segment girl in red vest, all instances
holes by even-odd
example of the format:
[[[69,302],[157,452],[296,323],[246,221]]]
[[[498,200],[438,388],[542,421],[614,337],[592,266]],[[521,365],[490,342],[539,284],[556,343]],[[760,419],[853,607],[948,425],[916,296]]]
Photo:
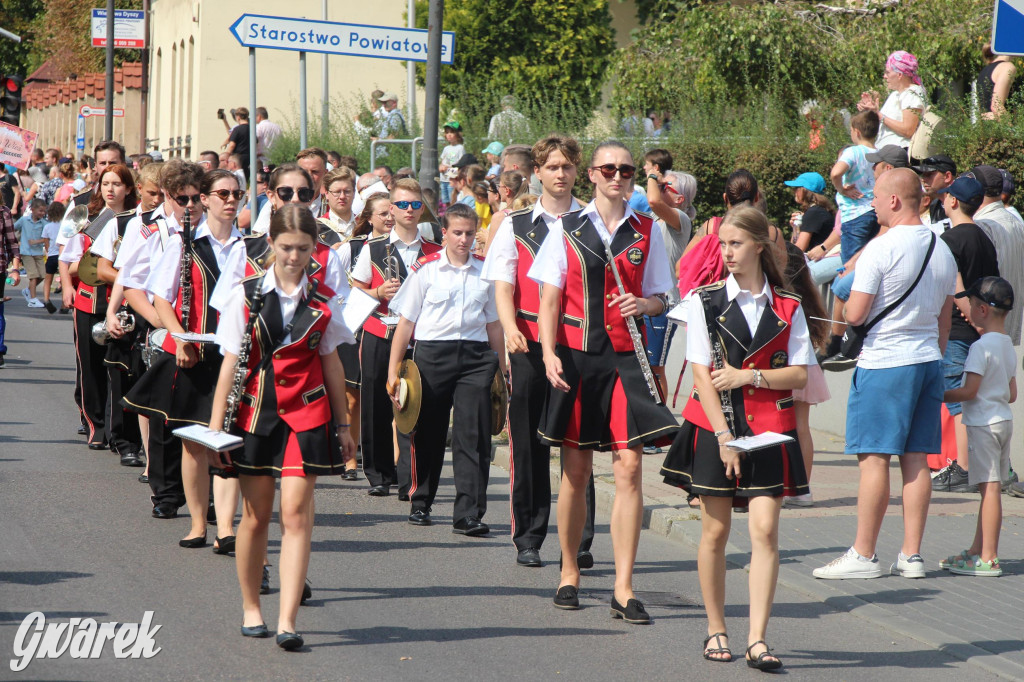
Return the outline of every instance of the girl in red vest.
[[[753,207],[738,207],[727,212],[719,232],[723,260],[730,274],[726,280],[697,289],[689,299],[686,356],[693,369],[694,391],[683,413],[685,420],[661,470],[667,481],[701,497],[702,533],[698,556],[698,569],[709,624],[703,655],[708,660],[726,662],[732,660],[724,618],[725,550],[730,530],[732,506],[748,506],[752,551],[750,565],[750,610],[747,661],[749,666],[770,671],[783,665],[770,651],[764,640],[778,574],[778,521],[784,495],[804,494],[808,489],[799,446],[796,440],[743,455],[727,446],[733,439],[771,431],[797,437],[792,391],[806,386],[807,367],[816,363],[799,297],[782,289],[783,282],[774,258],[767,217]]]
[[[245,442],[230,454],[211,453],[211,465],[220,468],[231,465],[239,472],[244,512],[237,531],[236,560],[243,601],[242,635],[250,637],[270,636],[261,614],[259,594],[269,525],[274,503],[276,479],[280,479],[281,503],[280,604],[276,643],[287,651],[303,646],[302,637],[296,633],[295,622],[309,563],[313,513],[312,498],[318,475],[339,475],[345,470],[342,458],[355,456],[355,445],[350,436],[344,370],[335,348],[341,343],[355,340],[342,321],[336,293],[306,277],[307,268],[317,240],[317,223],[306,207],[287,205],[275,212],[267,235],[273,249],[272,264],[265,272],[247,278],[233,291],[224,308],[217,330],[217,341],[225,357],[217,384],[210,422],[212,429],[222,427],[241,349],[250,344],[239,400],[236,424]],[[331,428],[332,414],[338,431]]]

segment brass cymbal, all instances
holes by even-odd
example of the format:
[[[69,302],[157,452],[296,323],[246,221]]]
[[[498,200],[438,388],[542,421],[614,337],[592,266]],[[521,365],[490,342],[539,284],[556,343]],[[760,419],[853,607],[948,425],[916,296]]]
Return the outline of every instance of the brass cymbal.
[[[415,429],[418,419],[422,402],[422,385],[419,370],[413,359],[405,359],[399,369],[399,381],[401,385],[400,394],[402,398],[400,407],[392,405],[397,429],[404,434],[409,434]]]
[[[490,393],[491,407],[491,435],[496,436],[500,434],[505,427],[509,398],[509,392],[504,378],[499,367],[492,381]]]

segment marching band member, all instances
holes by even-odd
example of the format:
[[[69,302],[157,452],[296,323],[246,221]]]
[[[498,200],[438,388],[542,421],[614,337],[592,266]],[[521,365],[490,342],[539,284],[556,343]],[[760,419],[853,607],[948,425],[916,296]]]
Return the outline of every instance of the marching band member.
[[[479,537],[489,532],[489,527],[481,520],[487,510],[486,490],[489,476],[491,415],[490,388],[504,356],[503,338],[493,295],[493,285],[479,278],[484,259],[471,253],[479,220],[473,208],[457,204],[450,206],[443,218],[445,248],[417,260],[409,279],[393,303],[401,316],[393,336],[387,378],[388,393],[397,397],[399,368],[411,339],[416,338],[413,356],[420,371],[423,392],[421,409],[413,438],[412,481],[409,493],[412,502],[411,525],[431,525],[431,508],[436,494],[444,458],[449,421],[453,419],[452,456],[456,493],[453,518],[453,533]]]
[[[792,391],[806,385],[807,367],[816,362],[799,296],[782,289],[783,281],[776,264],[766,216],[753,207],[737,207],[726,213],[719,234],[723,258],[730,274],[726,280],[697,289],[688,307],[686,356],[694,371],[694,391],[683,412],[685,421],[661,469],[666,480],[700,496],[702,512],[702,533],[698,555],[698,568],[708,622],[708,636],[704,641],[704,659],[727,662],[732,660],[725,621],[725,550],[731,527],[731,508],[748,505],[752,551],[749,574],[750,609],[747,664],[765,671],[782,667],[781,661],[771,653],[764,640],[778,575],[778,525],[783,496],[806,493],[808,488],[798,441],[759,450],[748,457],[727,446],[732,439],[772,431],[797,437]]]
[[[216,330],[217,314],[209,305],[209,298],[231,245],[242,237],[233,224],[243,193],[234,174],[226,170],[214,170],[201,177],[200,199],[209,212],[205,221],[194,231],[186,220],[190,232],[181,231],[171,236],[145,284],[164,328],[168,331],[151,366],[124,400],[135,409],[165,423],[169,429],[194,423],[206,425],[211,408],[212,395],[220,368],[221,357],[212,346],[173,338],[172,334],[186,332],[209,334]],[[182,443],[181,472],[185,498],[191,520],[191,530],[178,544],[185,549],[206,546],[206,530],[210,480],[205,449],[187,441]],[[224,551],[219,542],[232,537],[231,524],[237,502],[237,493],[227,481],[224,490],[232,503],[225,506],[226,518],[219,518],[218,547]]]
[[[310,557],[314,486],[318,476],[342,473],[339,442],[346,458],[355,456],[344,392],[344,370],[335,351],[337,344],[354,340],[333,303],[337,295],[327,287],[309,279],[306,273],[318,234],[316,221],[304,206],[284,206],[271,219],[268,238],[274,253],[267,271],[245,279],[228,300],[217,328],[217,341],[224,355],[209,423],[215,430],[223,426],[230,393],[238,404],[237,423],[245,443],[228,455],[211,451],[211,464],[219,468],[230,464],[239,472],[244,506],[236,543],[236,561],[243,602],[242,635],[252,637],[270,636],[261,612],[259,593],[269,525],[274,505],[276,479],[280,479],[282,532],[280,565],[281,581],[277,644],[288,651],[304,645],[294,626]],[[331,428],[332,414],[338,432]]]
[[[408,434],[396,433],[399,450],[397,468],[394,454],[395,432],[392,427],[391,403],[386,386],[386,381],[395,325],[389,318],[389,305],[408,276],[409,268],[421,257],[438,252],[441,246],[422,235],[418,227],[419,219],[423,212],[422,192],[418,182],[409,177],[396,182],[391,193],[391,211],[395,224],[389,235],[370,240],[361,251],[352,271],[353,283],[381,302],[364,324],[360,359],[361,379],[362,456],[364,473],[370,486],[368,494],[372,496],[388,496],[391,487],[397,485],[399,500],[408,500],[411,481],[410,440]]]
[[[312,194],[311,198],[303,201],[308,207],[314,217],[318,218],[324,215],[326,211],[322,194],[322,184],[326,172],[327,157],[326,152],[319,148],[312,147],[302,150],[296,154],[294,163],[281,165],[296,165],[308,174],[312,183],[310,187]],[[260,212],[255,223],[252,225],[251,234],[256,235],[264,235],[267,231],[270,219],[275,211],[273,204],[274,189],[268,186],[267,195],[271,200]]]
[[[88,447],[94,450],[108,449],[108,427],[106,419],[108,393],[107,372],[104,363],[106,349],[95,342],[92,336],[92,325],[104,322],[110,285],[91,286],[78,280],[74,298],[77,357],[81,366],[81,394],[82,406],[89,430]],[[99,177],[100,183],[87,205],[90,221],[94,220],[105,207],[116,213],[123,213],[127,196],[133,210],[137,201],[133,191],[129,196],[121,176],[131,177],[130,171],[123,164],[107,165]],[[70,238],[58,260],[68,265],[69,277],[77,279],[79,261],[92,246],[93,240],[84,229]]]
[[[539,431],[543,442],[562,447],[563,473],[558,504],[558,528],[563,560],[555,607],[578,609],[579,568],[576,556],[584,523],[584,491],[592,469],[592,450],[612,451],[616,494],[610,522],[616,573],[611,614],[630,623],[651,622],[641,602],[633,597],[632,575],[642,520],[641,447],[674,435],[678,428],[675,418],[650,392],[658,390],[646,360],[641,334],[628,319],[659,314],[666,308],[664,293],[673,285],[664,243],[650,216],[632,212],[623,196],[635,171],[632,156],[623,144],[609,140],[595,148],[588,173],[595,186],[595,199],[582,210],[563,214],[542,245],[528,275],[543,286],[540,306],[539,333],[547,379],[552,385]]]
[[[509,468],[513,540],[519,565],[538,567],[542,565],[539,552],[548,530],[551,501],[550,470],[550,446],[541,442],[537,433],[548,389],[537,326],[540,304],[540,289],[527,275],[536,254],[553,224],[562,213],[581,209],[572,193],[581,157],[578,143],[572,138],[552,135],[537,142],[531,151],[535,174],[542,183],[542,194],[534,207],[513,213],[501,223],[489,245],[482,275],[483,279],[494,282],[496,304],[509,354],[510,388],[508,427],[510,439],[510,464]],[[593,481],[592,476],[587,491],[587,518],[577,560],[583,569],[593,567],[593,558],[589,551],[594,533]]]
[[[205,172],[198,164],[173,159],[162,166],[160,180],[164,202],[148,216],[144,215],[130,222],[113,266],[118,270],[125,297],[136,316],[137,325],[142,320],[153,330],[164,329],[164,324],[145,286],[172,236],[180,231],[187,211],[191,226],[198,228],[203,220],[199,189]],[[174,436],[161,416],[148,422],[150,426],[148,457],[149,484],[152,492],[153,518],[173,519],[185,501],[181,470],[181,441]],[[146,353],[153,356],[157,351],[150,348],[149,336],[139,335],[140,340],[146,339]]]
[[[350,168],[342,166],[327,173],[323,180],[324,194],[327,210],[318,219],[321,224],[320,231],[320,240],[328,245],[336,248],[345,240],[351,237],[357,216],[353,212],[352,202],[355,195],[356,176]]]

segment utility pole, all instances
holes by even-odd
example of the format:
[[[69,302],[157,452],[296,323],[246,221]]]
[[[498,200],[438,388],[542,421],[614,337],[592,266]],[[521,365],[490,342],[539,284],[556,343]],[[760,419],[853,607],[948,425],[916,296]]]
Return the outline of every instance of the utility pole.
[[[443,11],[443,0],[430,0],[428,18],[428,52],[427,56],[423,142],[419,179],[421,186],[425,189],[430,188],[437,197],[438,187],[437,179],[438,169],[437,133],[439,124],[439,100]]]
[[[140,113],[140,140],[138,150],[142,153],[147,153],[148,113],[149,87],[149,59],[151,38],[150,33],[150,0],[143,0],[145,45],[141,52],[141,75],[142,79]]]
[[[104,140],[113,140],[114,110],[114,77],[115,5],[114,0],[107,0],[106,21],[106,69],[105,92],[105,113],[104,128],[105,132]]]

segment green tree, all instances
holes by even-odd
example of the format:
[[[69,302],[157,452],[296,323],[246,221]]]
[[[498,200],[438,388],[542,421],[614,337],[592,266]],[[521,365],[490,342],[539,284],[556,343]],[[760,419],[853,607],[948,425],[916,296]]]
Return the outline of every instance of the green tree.
[[[21,44],[0,37],[0,74],[13,74],[27,76],[37,65],[32,58],[32,51],[35,45],[38,26],[37,18],[41,15],[43,8],[43,0],[4,0],[0,6],[0,27],[21,37]]]

